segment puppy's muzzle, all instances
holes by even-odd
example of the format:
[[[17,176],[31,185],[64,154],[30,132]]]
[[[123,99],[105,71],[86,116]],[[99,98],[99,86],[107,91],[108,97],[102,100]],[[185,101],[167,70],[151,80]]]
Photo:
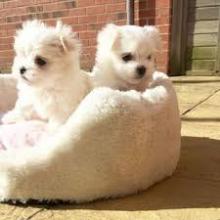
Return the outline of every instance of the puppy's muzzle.
[[[146,67],[144,66],[138,66],[136,70],[137,74],[138,74],[138,78],[140,78],[144,77],[144,76],[146,72]]]
[[[25,67],[21,67],[20,70],[20,74],[23,75],[26,71],[27,69]]]

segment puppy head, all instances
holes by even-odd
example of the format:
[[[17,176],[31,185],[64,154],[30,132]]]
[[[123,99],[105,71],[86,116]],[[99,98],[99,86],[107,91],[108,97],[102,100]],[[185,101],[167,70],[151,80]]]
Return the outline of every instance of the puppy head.
[[[32,21],[27,21],[22,25],[22,29],[17,31],[15,38],[14,48],[16,53],[12,69],[13,74],[21,81],[30,85],[37,86],[47,86],[53,84],[54,80],[59,80],[74,69],[72,69],[79,66],[79,61],[80,45],[72,31],[70,26],[64,25],[58,21],[56,27],[48,26],[40,21],[36,20]]]
[[[115,74],[119,78],[125,82],[136,85],[140,83],[151,75],[155,69],[155,55],[158,50],[160,50],[160,35],[158,29],[152,26],[146,26],[142,27],[125,25],[126,26],[118,26],[113,24],[109,24],[99,33],[98,38],[97,55],[96,62],[101,65],[105,65],[110,66],[112,70],[111,74]],[[107,74],[104,71],[103,74]]]

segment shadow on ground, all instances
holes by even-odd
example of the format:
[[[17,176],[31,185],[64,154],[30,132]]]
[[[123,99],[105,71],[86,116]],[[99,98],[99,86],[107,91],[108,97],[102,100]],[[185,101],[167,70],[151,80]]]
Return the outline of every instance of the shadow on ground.
[[[206,138],[188,137],[182,137],[182,149],[180,161],[175,174],[170,178],[152,187],[144,192],[123,198],[117,199],[102,200],[95,202],[81,205],[67,204],[62,204],[39,206],[37,207],[43,207],[47,209],[54,210],[90,209],[95,210],[109,210],[134,211],[155,210],[168,209],[191,208],[201,208],[220,207],[220,140],[215,140]]]

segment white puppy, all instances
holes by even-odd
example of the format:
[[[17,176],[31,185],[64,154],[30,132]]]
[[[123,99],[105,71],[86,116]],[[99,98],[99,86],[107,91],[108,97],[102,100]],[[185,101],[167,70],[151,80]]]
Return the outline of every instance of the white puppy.
[[[146,89],[151,78],[152,74],[155,70],[155,54],[160,48],[160,35],[158,29],[152,26],[146,26],[142,27],[125,25],[126,26],[119,26],[112,24],[108,24],[98,35],[98,41],[96,58],[96,62],[92,72],[92,78],[94,86],[107,86],[114,89],[125,90],[130,90],[132,89],[142,91]]]
[[[3,123],[12,123],[24,120],[28,120],[38,118],[45,120],[49,122],[50,127],[55,128],[65,122],[68,117],[72,113],[88,91],[88,86],[87,75],[80,70],[79,58],[80,54],[80,45],[73,32],[72,31],[70,26],[64,25],[58,21],[56,27],[48,26],[40,21],[36,20],[24,22],[21,30],[17,31],[14,47],[16,54],[13,65],[12,71],[18,82],[18,99],[13,110],[7,113],[2,119]]]

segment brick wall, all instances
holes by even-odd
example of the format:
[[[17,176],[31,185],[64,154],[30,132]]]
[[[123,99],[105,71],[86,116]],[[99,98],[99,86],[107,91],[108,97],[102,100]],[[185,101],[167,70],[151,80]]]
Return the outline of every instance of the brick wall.
[[[135,10],[135,23],[142,26],[143,25],[147,24],[152,25],[156,25],[159,29],[161,34],[162,42],[162,48],[160,53],[158,54],[157,59],[157,65],[158,69],[162,71],[167,72],[169,71],[169,58],[170,40],[171,26],[172,0],[138,0],[140,1],[136,1]]]
[[[72,25],[74,30],[78,33],[83,45],[82,67],[86,69],[90,69],[94,63],[96,44],[96,36],[101,27],[107,23],[112,22],[118,24],[126,24],[126,0],[1,0],[0,5],[0,72],[9,71],[13,57],[13,51],[12,47],[15,30],[20,27],[22,22],[28,19],[38,18],[43,20],[50,24],[54,24],[57,18],[61,19],[65,23]],[[151,24],[159,27],[163,41],[163,47],[158,57],[157,63],[160,70],[167,71],[168,66],[170,31],[170,23],[171,0],[135,0],[135,23],[139,25]]]

